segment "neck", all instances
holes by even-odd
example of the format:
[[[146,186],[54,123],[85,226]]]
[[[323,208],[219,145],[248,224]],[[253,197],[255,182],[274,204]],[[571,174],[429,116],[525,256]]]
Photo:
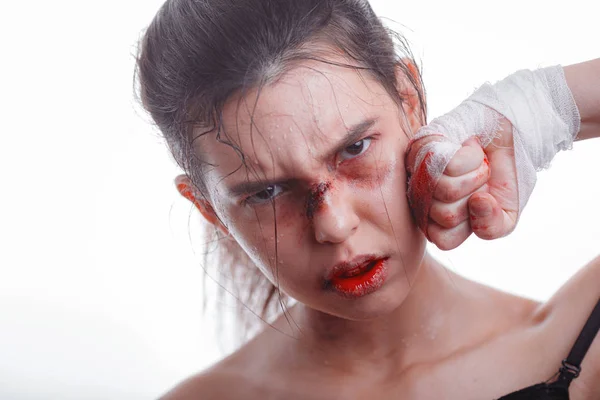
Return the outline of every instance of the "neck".
[[[464,291],[459,288],[469,282],[448,270],[427,254],[405,299],[399,307],[387,315],[366,321],[352,321],[329,315],[309,308],[299,303],[296,310],[302,332],[297,343],[304,348],[303,354],[311,358],[311,363],[316,362],[345,371],[350,369],[373,370],[375,364],[377,372],[387,367],[396,371],[404,369],[415,363],[429,361],[439,358],[465,340],[465,312],[470,303],[464,296]]]

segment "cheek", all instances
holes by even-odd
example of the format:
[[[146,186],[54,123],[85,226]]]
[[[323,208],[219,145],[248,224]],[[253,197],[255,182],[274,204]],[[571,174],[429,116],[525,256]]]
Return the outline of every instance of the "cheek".
[[[228,217],[231,234],[240,246],[268,278],[272,280],[276,268],[289,263],[291,259],[298,260],[299,254],[298,249],[300,245],[304,245],[302,239],[310,227],[302,208],[296,204],[286,201],[274,208],[270,206],[263,207],[259,210],[250,208],[243,210],[232,211]]]
[[[414,234],[416,225],[411,213],[406,195],[407,189],[407,175],[402,157],[403,153],[400,152],[400,157],[391,157],[385,162],[381,161],[369,168],[369,174],[366,169],[356,172],[363,175],[356,179],[354,185],[357,196],[362,205],[361,209],[366,212],[365,219],[374,219],[378,225],[392,225],[397,234],[401,232],[405,235]]]
[[[404,159],[405,147],[403,142],[392,136],[389,136],[373,144],[374,148],[373,151],[363,157],[353,159],[343,165],[342,174],[358,188],[369,190],[379,190],[386,189],[398,182],[402,182],[403,185],[406,180],[406,172],[404,166]]]

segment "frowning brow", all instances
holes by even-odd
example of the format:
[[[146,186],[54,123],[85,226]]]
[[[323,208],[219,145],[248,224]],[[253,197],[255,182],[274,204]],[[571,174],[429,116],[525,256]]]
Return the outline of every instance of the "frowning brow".
[[[333,149],[324,155],[325,161],[334,159],[337,154],[360,140],[364,136],[366,132],[374,126],[377,121],[377,118],[369,118],[349,127],[346,134],[333,148]],[[246,194],[259,192],[273,185],[279,185],[289,183],[292,179],[283,176],[276,179],[270,180],[250,180],[238,183],[228,189],[228,193],[232,196],[237,197]]]
[[[326,155],[326,159],[330,159],[336,156],[340,152],[346,148],[354,144],[360,140],[369,129],[377,122],[377,118],[369,118],[348,128],[347,134],[342,138],[330,153]]]

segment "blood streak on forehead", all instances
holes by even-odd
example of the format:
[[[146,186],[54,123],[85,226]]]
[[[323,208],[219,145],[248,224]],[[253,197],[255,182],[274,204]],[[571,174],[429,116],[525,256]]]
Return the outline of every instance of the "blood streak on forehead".
[[[317,184],[312,187],[307,200],[306,205],[306,214],[308,219],[312,219],[315,213],[322,205],[324,201],[324,197],[326,193],[331,187],[331,182],[322,182]]]

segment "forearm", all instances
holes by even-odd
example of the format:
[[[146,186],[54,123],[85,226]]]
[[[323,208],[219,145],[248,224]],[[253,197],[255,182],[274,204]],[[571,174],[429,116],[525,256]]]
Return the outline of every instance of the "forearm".
[[[564,67],[565,78],[575,100],[581,116],[581,128],[576,140],[582,140],[596,137],[600,137],[600,58],[588,61]]]

